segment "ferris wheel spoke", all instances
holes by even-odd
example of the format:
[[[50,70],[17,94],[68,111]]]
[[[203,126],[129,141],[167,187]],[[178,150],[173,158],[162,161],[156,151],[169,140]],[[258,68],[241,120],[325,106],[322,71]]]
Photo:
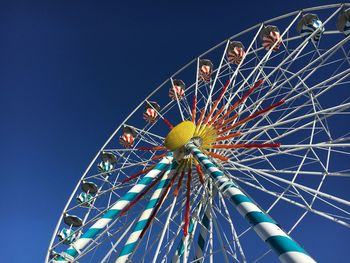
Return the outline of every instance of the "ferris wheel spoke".
[[[159,240],[158,245],[154,254],[154,256],[152,262],[155,263],[159,254],[160,249],[162,245],[164,237],[168,227],[173,210],[177,200],[177,194],[174,198],[170,209],[163,229]]]
[[[306,158],[309,153],[309,151],[305,151],[305,153],[300,163],[297,168],[297,172],[294,175],[291,181],[291,184],[287,186],[282,193],[280,193],[276,200],[273,203],[269,208],[267,211],[267,214],[273,208],[284,195],[284,194],[288,192],[291,185],[295,190],[297,193],[298,191],[292,184],[294,184],[295,180],[296,180],[298,175],[299,175],[299,171],[303,166],[305,162]],[[308,204],[302,196],[300,196],[300,197],[304,203],[308,206],[309,206]],[[311,137],[310,141],[312,141],[313,137]]]
[[[268,75],[271,75],[275,72],[273,71],[277,71],[281,65],[282,65],[287,61],[296,53],[301,49],[305,48],[307,43],[312,39],[317,32],[318,31],[315,31],[306,38],[304,40],[294,51],[290,53],[285,60],[283,60],[279,66]],[[342,7],[339,7],[336,11],[331,14],[323,23],[321,22],[322,25],[320,26],[325,26],[335,15],[341,11]],[[301,13],[297,14],[300,15],[300,14]]]
[[[280,126],[301,120],[314,117],[317,115],[322,115],[324,116],[319,119],[324,119],[337,114],[350,108],[350,103],[345,103],[345,104],[332,107],[324,109],[301,116],[296,117],[286,120],[280,120],[269,126],[261,126],[258,128],[250,130],[245,132],[246,135],[254,132],[261,131],[265,129]],[[313,122],[313,120],[309,122],[308,121],[307,125],[311,125]]]
[[[189,221],[189,231],[188,235],[185,235],[185,232],[183,238],[180,243],[180,245],[183,240],[183,250],[182,254],[183,262],[187,262],[191,248],[193,243],[194,237],[198,223],[200,224],[199,219],[198,221],[199,215],[200,213],[193,218]],[[211,200],[207,193],[205,185],[203,185],[203,196],[199,204],[204,211],[205,213],[205,207],[209,207],[208,206],[211,201]],[[176,260],[177,260],[176,255],[173,258],[173,263],[175,259]],[[181,259],[181,252],[179,255]]]
[[[149,131],[149,129],[143,129],[133,126],[129,126],[137,132],[137,139],[141,141],[137,142],[137,144],[138,144],[143,141],[143,142],[147,142],[145,143],[156,146],[161,145],[165,138],[161,136],[156,134]],[[133,149],[118,149],[118,151],[133,151]],[[112,150],[114,150],[113,148]],[[117,150],[116,148],[115,150]]]
[[[182,121],[184,121],[184,116],[183,111],[180,105],[179,98],[176,91],[175,93],[174,91],[176,104],[178,105],[178,106]],[[172,88],[173,86],[174,88],[174,83],[173,78],[170,78]]]
[[[76,257],[77,260],[85,256],[90,253],[94,250],[101,246],[103,242],[107,239],[109,240],[110,236],[113,236],[113,234],[108,234],[117,221],[115,221],[108,225],[107,225],[106,229],[104,229],[102,233],[94,240],[89,244],[82,250],[80,252]],[[119,231],[118,230],[115,234],[119,233]]]
[[[273,49],[277,44],[277,42],[275,42],[273,46],[271,48],[264,56],[256,66],[254,70],[248,75],[246,79],[248,80],[252,77],[255,72],[262,64],[263,63],[269,58],[273,50]],[[283,33],[281,34],[281,38],[283,38],[283,37],[289,29],[295,22],[299,17],[301,13],[300,11],[297,15],[287,27]],[[244,85],[248,84],[247,83],[245,80],[236,91],[240,91]]]
[[[311,121],[307,123],[298,127],[295,127],[295,125],[293,125],[289,128],[286,128],[286,131],[282,133],[282,135],[275,137],[274,140],[279,140],[290,135],[306,129],[308,129],[308,125],[309,126],[313,124],[313,121]],[[287,150],[281,151],[280,149],[279,153],[277,153],[276,152],[269,154],[265,154],[266,158],[267,157],[279,154],[280,153],[283,154],[287,154],[293,156],[298,156],[294,153],[291,153],[300,150],[298,149],[290,149],[292,150]],[[262,131],[257,135],[247,141],[248,142],[252,141],[253,140],[262,135],[264,131]],[[255,159],[259,159],[261,157],[255,157],[253,156],[255,155],[251,155],[249,155],[254,157],[252,157],[241,161],[250,161]],[[246,151],[242,153],[246,155],[249,154],[247,153],[254,151],[249,149]],[[240,156],[239,154],[235,153],[236,156]],[[310,138],[310,136],[309,135],[306,139]],[[280,129],[280,127],[275,128],[278,129]],[[271,141],[267,141],[265,142],[269,142]],[[309,128],[310,129],[312,130],[312,128]]]
[[[176,247],[176,250],[174,255],[171,260],[173,260],[170,262],[176,263],[174,262],[179,262],[180,260],[183,256],[184,252],[187,248],[186,243],[186,238],[183,234],[182,238]],[[202,201],[198,203],[198,204],[195,209],[196,212],[193,213],[193,216],[191,216],[189,229],[191,233],[194,233],[197,226],[197,218],[199,218],[199,216],[203,208],[203,204],[204,200],[203,198]],[[170,249],[169,247],[169,250],[167,251],[169,254]],[[163,260],[167,257],[165,256],[164,256]],[[172,244],[174,243],[173,241]]]
[[[146,254],[150,253],[151,249],[158,243],[158,238],[155,238],[155,240],[149,247],[146,251],[145,254]],[[182,210],[183,205],[181,205],[179,209],[174,215],[173,219],[171,221],[173,222],[175,218],[179,216],[181,217],[181,215],[180,213]],[[177,233],[173,233],[175,236],[176,237],[179,233],[183,226],[182,224],[176,226],[177,230],[176,229]],[[193,204],[199,195],[200,194],[195,194],[191,202]],[[166,244],[165,247],[168,247],[168,245],[172,246],[173,245],[173,241],[170,241],[170,243]],[[162,227],[164,227],[164,224],[162,224]],[[160,234],[158,234],[158,237],[160,237]],[[168,252],[166,253],[169,253],[169,249]],[[199,189],[200,191],[200,186]],[[200,192],[199,190],[198,193]],[[163,259],[164,261],[164,258]]]
[[[224,60],[229,43],[229,41],[227,41],[226,46],[224,50],[223,54],[221,58],[219,66],[216,70],[216,72],[214,80],[211,86],[210,91],[208,97],[208,99],[205,105],[203,112],[205,113],[208,107],[209,103],[211,100],[213,94],[212,93],[215,87],[215,85],[217,81],[220,71],[223,65]],[[201,118],[199,121],[200,125],[202,121],[202,119]]]
[[[347,227],[350,228],[350,223],[341,220],[322,211],[321,211],[308,207],[305,205],[289,198],[283,196],[281,199],[293,205],[303,209],[310,212],[339,224]],[[242,179],[231,174],[230,173],[230,177],[231,177],[235,180],[243,184],[251,187],[267,194],[270,195],[277,197],[279,196],[279,194],[268,190]],[[239,237],[242,235],[240,233]]]
[[[237,250],[236,245],[234,240],[230,234],[225,232],[225,230],[224,232],[225,226],[223,226],[221,218],[225,217],[220,206],[219,208],[215,203],[213,206],[213,210],[216,212],[213,211],[213,215],[215,213],[215,218],[213,219],[217,222],[220,222],[220,224],[217,224],[218,228],[215,227],[215,229],[219,229],[220,233],[222,233],[222,237],[223,243],[222,248],[225,248],[221,251],[225,251],[226,254],[229,255],[233,256],[238,263],[239,261],[237,258]],[[232,246],[230,239],[232,238],[233,239]],[[216,235],[219,235],[217,232]],[[218,204],[221,205],[221,203]]]
[[[250,210],[243,208],[245,203],[239,202],[235,202],[235,196],[242,195],[246,196],[242,192],[238,190],[237,186],[235,186],[231,180],[226,177],[223,173],[212,164],[210,160],[205,157],[201,152],[193,143],[189,143],[187,146],[190,151],[195,155],[195,157],[201,164],[215,181],[215,185],[216,183],[221,191],[225,189],[228,195],[237,208],[240,213],[244,216],[248,216]],[[259,227],[264,228],[265,226],[258,223],[257,225],[253,224],[253,227],[256,232],[260,233]],[[258,236],[264,240],[268,238],[262,234]],[[273,223],[276,227],[276,231],[283,231],[274,223]],[[262,212],[255,204],[254,207],[255,208]],[[310,262],[314,261],[310,257]],[[270,244],[273,249],[274,245]],[[284,253],[289,253],[288,250]],[[243,207],[239,208],[241,204]],[[266,222],[265,220],[259,222]],[[269,236],[273,235],[271,232]],[[308,260],[307,257],[306,255],[305,259]],[[274,222],[273,220],[268,222]],[[298,245],[295,243],[296,247]]]
[[[112,254],[116,252],[116,248],[129,231],[134,224],[136,220],[136,218],[129,224],[124,226],[126,227],[125,229],[119,238],[115,241],[111,247],[111,249],[109,250],[101,261],[101,263],[104,263],[109,261]]]
[[[90,227],[89,231],[83,234],[81,238],[77,239],[66,252],[65,256],[70,258],[74,258],[80,254],[83,249],[87,249],[99,238],[108,231],[108,226],[108,225],[112,226],[118,221],[116,220],[111,223],[111,219],[116,217],[125,207],[125,206],[135,198],[135,194],[140,193],[142,189],[146,187],[150,180],[157,176],[164,168],[163,166],[170,163],[170,156],[162,160],[156,168],[149,173],[136,185],[127,193],[135,193],[129,197],[125,200],[120,200],[113,205],[103,217],[96,221],[94,225]],[[94,242],[88,242],[92,241],[92,237],[95,237]],[[106,227],[107,229],[101,230]],[[63,257],[62,260],[66,260]]]
[[[302,73],[308,68],[310,68],[314,64],[327,55],[329,56],[320,63],[323,63],[329,59],[340,47],[350,39],[350,36],[349,36],[330,49],[307,65],[292,76],[277,86],[273,87],[271,87],[271,90],[265,94],[265,97],[271,94],[274,90],[279,88],[279,87],[284,85],[284,84],[298,76]],[[318,67],[315,67],[307,76],[303,78],[303,82],[313,74]],[[258,101],[262,102],[263,97]],[[297,88],[300,84],[299,82],[299,84],[293,89]],[[271,74],[272,73],[268,74],[271,75]]]
[[[317,98],[326,92],[340,84],[342,84],[341,81],[342,81],[350,76],[349,71],[350,73],[350,69],[347,69],[337,74],[325,79],[325,80],[305,90],[301,91],[300,92],[300,93],[288,98],[285,97],[286,101],[286,103],[288,103],[300,97],[305,95],[310,92],[320,91],[313,96]],[[331,84],[327,83],[336,79],[336,78],[340,78]]]
[[[276,190],[283,191],[286,189],[277,181],[266,177],[261,175],[260,177],[254,176],[257,174],[251,171],[253,170],[243,170],[243,168],[239,168],[237,171],[245,175],[249,178],[254,179],[250,181],[257,183],[256,184],[259,186],[264,189],[271,188],[271,186],[274,188],[276,193],[279,192]],[[295,196],[297,196],[293,193],[292,193],[289,191],[288,195]],[[268,183],[271,185],[266,185],[266,183]],[[243,179],[243,177],[239,177],[242,179]],[[262,178],[263,180],[263,181],[261,180]]]
[[[272,139],[268,131],[264,131],[264,135],[265,133],[271,141]],[[242,113],[241,112],[242,107],[247,104],[245,103],[241,105],[243,106],[239,109],[238,114]],[[272,121],[267,117],[266,119],[269,124],[272,124]],[[278,131],[277,130],[273,128],[272,130],[278,135],[279,135]],[[267,158],[266,159],[270,164],[273,168],[272,162],[271,164]],[[252,101],[250,97],[247,98],[249,99],[247,100]],[[247,111],[251,114],[253,113],[249,110]],[[262,153],[262,152],[259,148],[258,151]],[[274,102],[273,100],[272,104]],[[260,110],[262,110],[261,108]],[[243,125],[245,125],[244,123]],[[277,149],[279,149],[278,147]]]
[[[224,256],[224,259],[226,263],[228,263],[230,262],[227,255],[227,251],[224,245],[223,239],[221,233],[222,232],[224,233],[222,230],[221,232],[217,222],[216,218],[215,213],[216,212],[212,211],[212,220],[214,228],[218,237],[221,249],[220,253],[221,252]]]
[[[213,231],[219,240],[221,250],[222,251],[218,250],[223,254],[230,255],[235,261],[239,262],[239,261],[237,257],[236,245],[233,237],[232,236],[228,237],[224,230],[225,226],[224,227],[221,218],[224,218],[224,214],[222,212],[220,207],[214,204],[212,209],[213,219],[213,224],[215,231],[215,233],[213,229]],[[230,242],[231,237],[233,239],[233,243],[232,244],[234,247],[231,246],[231,240]],[[220,225],[217,223],[220,222]],[[219,205],[221,205],[220,202]],[[220,241],[221,238],[222,241]]]
[[[349,60],[350,51],[346,52],[343,46],[342,45],[341,49],[344,55],[346,61],[350,66],[350,58]]]
[[[290,229],[288,232],[288,234],[292,233],[292,232],[301,222],[303,218],[307,215],[309,211],[307,210],[303,212],[303,213]],[[257,262],[263,258],[269,253],[271,252],[271,249],[270,249],[262,255],[256,260],[253,262]],[[326,175],[324,174],[322,178],[322,180],[317,189],[318,190],[320,189],[322,184],[324,181]],[[317,196],[315,195],[312,200],[310,206],[311,208],[313,204],[316,199]],[[340,209],[342,212],[346,212],[344,213],[350,214],[345,211],[346,210]],[[327,161],[327,165],[328,167],[328,163]],[[329,203],[328,201],[327,203]],[[329,158],[329,155],[328,156]]]
[[[185,91],[186,96],[183,96],[181,100],[179,102],[181,108],[181,106],[183,107],[182,112],[185,112],[187,117],[183,117],[186,119],[191,117],[192,116],[192,112],[190,104],[190,103],[192,103],[187,100],[191,97],[189,96],[194,94],[193,87],[193,85],[190,85]]]
[[[254,172],[258,175],[262,175],[289,185],[293,186],[310,193],[317,194],[324,197],[337,202],[345,205],[350,206],[350,201],[345,200],[341,198],[325,193],[316,190],[298,183],[292,182],[290,180],[284,179],[268,173],[266,172],[261,171],[257,169],[252,168],[238,163],[235,165],[245,168]]]
[[[233,171],[237,171],[240,175],[240,179],[245,179],[243,180],[251,181],[255,183],[262,188],[266,189],[266,187],[270,187],[267,185],[265,188],[264,184],[267,184],[265,182],[269,183],[275,188],[282,191],[284,190],[284,187],[278,182],[263,176],[260,177],[265,180],[264,181],[264,182],[262,180],[258,180],[258,178],[250,171],[245,170],[241,168],[240,169],[236,169]],[[228,171],[233,170],[231,169],[225,169]]]
[[[173,217],[174,218],[169,220],[174,224],[174,219],[178,217],[179,218],[181,219],[181,213],[183,209],[185,203],[180,201],[180,206],[176,212]],[[177,233],[174,232],[175,237],[178,236],[178,235],[182,228],[183,230],[183,224],[177,224],[175,223]],[[199,195],[196,194],[195,193],[191,202],[191,205],[193,205],[196,201]],[[158,254],[154,254],[154,258],[158,257]],[[155,243],[158,243],[158,239],[157,238]],[[166,247],[169,245],[167,244],[165,247]],[[167,210],[168,210],[167,208],[164,212]],[[160,235],[159,233],[158,238]],[[198,188],[199,190],[201,189],[199,188]],[[147,254],[149,252],[148,250]]]
[[[301,149],[310,148],[320,148],[337,147],[346,148],[350,147],[350,143],[340,143],[324,142],[320,142],[322,143],[306,144],[286,145],[281,145],[280,148],[297,148]]]
[[[314,65],[314,66],[307,69],[300,75],[300,79],[304,78],[303,77],[303,74],[309,73],[315,69],[316,68],[320,69],[331,66],[334,66],[333,70],[329,71],[332,72],[329,77],[333,77],[336,72],[338,72],[347,61],[347,59],[345,56],[344,58],[340,58],[329,61],[328,61],[329,59],[326,60],[329,62],[325,63],[326,61],[324,60],[323,59],[319,65]],[[344,45],[340,45],[340,49],[339,49],[335,51],[342,50],[343,50],[346,43],[342,44]],[[342,53],[341,51],[340,53]],[[338,64],[340,65],[337,65]]]
[[[181,224],[177,225],[176,231],[171,239],[165,244],[164,249],[166,252],[163,257],[162,259],[162,263],[163,261],[164,263],[167,258],[167,256],[170,252],[170,251],[173,247],[176,237],[178,237],[180,233],[180,232],[183,228],[182,229],[183,225],[183,221]],[[181,216],[182,206],[183,206],[182,204],[180,208],[177,212],[177,215],[176,214],[174,218],[176,218],[176,216],[179,215]],[[173,219],[172,221],[174,221]]]
[[[234,243],[237,244],[238,250],[241,256],[242,260],[243,263],[246,263],[246,257],[243,249],[241,245],[240,241],[233,223],[230,215],[225,201],[221,193],[219,193],[219,197],[222,204],[224,208],[224,211],[226,216],[226,220],[228,220],[230,226],[232,237]]]
[[[326,174],[326,176],[339,177],[350,177],[350,173],[332,172],[328,172],[312,171],[308,171],[300,170],[299,173],[303,175],[311,175],[322,176]],[[261,171],[269,173],[286,174],[295,174],[296,172],[296,170],[292,170],[278,169],[274,170],[270,169],[260,169]],[[248,171],[248,169],[242,168],[233,168],[229,167],[231,168],[225,168],[226,170],[239,171]]]
[[[343,216],[334,214],[328,212],[327,214],[332,215],[337,218],[345,219],[349,221],[350,219],[349,214],[350,216],[350,212],[349,212],[338,206],[334,204],[329,201],[325,200],[325,199],[320,197],[316,195],[316,196],[313,197],[314,202],[319,201],[335,209],[339,212],[347,216]]]
[[[159,135],[153,133],[148,130],[137,128],[139,127],[135,127],[133,126],[134,129],[140,133],[140,135],[146,136],[144,135],[150,135],[152,137],[157,138],[161,140],[164,140],[165,138]]]
[[[245,60],[253,46],[254,43],[256,43],[256,39],[257,39],[260,33],[264,26],[263,23],[261,23],[258,28],[251,42],[250,43],[246,52],[247,54],[244,56],[243,57],[241,62],[236,68],[231,78],[232,86],[231,84],[232,88],[230,89],[229,90],[229,97],[227,101],[228,102],[225,106],[226,111],[228,107],[228,106],[232,100],[236,95],[237,91],[238,92],[238,88],[237,90],[233,95],[232,92],[232,91],[236,84],[236,77]],[[253,59],[255,60],[255,56]],[[249,60],[248,63],[250,62]],[[240,87],[242,87],[241,85]]]
[[[131,163],[130,165],[117,168],[114,169],[109,172],[115,172],[125,169],[141,165],[146,164],[150,162],[150,160],[146,160],[144,161],[143,161],[135,163]],[[105,173],[100,173],[89,176],[86,176],[85,179],[88,180],[97,178],[102,175],[105,174],[109,173],[107,172],[103,172]]]
[[[258,124],[264,120],[264,118],[270,113],[266,113],[261,119],[256,122],[252,128],[248,129],[245,133],[241,138],[242,140],[246,134],[247,136],[247,132],[252,131],[253,128],[258,126]],[[288,114],[291,115],[292,113],[297,111],[300,110],[300,106],[299,108],[295,108],[295,109],[291,111],[293,112]],[[282,117],[284,118],[280,118],[275,122],[277,123],[284,119],[286,119],[287,116]],[[261,136],[262,133],[261,133],[257,136]],[[274,125],[272,128],[275,128]],[[270,125],[269,127],[271,128],[270,126],[272,125],[268,124]],[[257,137],[252,138],[254,139]],[[305,127],[304,125],[303,128]],[[307,101],[306,103],[308,103]],[[301,117],[300,119],[302,119]]]
[[[113,149],[109,151],[115,155],[119,155],[124,162],[123,161],[123,166],[119,167],[117,167],[112,171],[117,171],[117,169],[120,168],[118,171],[122,171],[126,169],[135,165],[140,165],[145,164],[147,165],[153,161],[157,161],[158,157],[162,155],[164,150],[162,149],[154,149],[150,148],[147,152],[147,153],[137,149],[133,149],[133,151],[127,151],[129,154],[126,156],[123,154],[125,151],[121,151],[122,154],[119,153],[121,152],[117,149]],[[160,151],[162,152],[157,152]]]
[[[273,49],[277,44],[277,42],[275,42],[268,52],[267,52],[257,65],[256,64],[255,70],[254,70],[248,75],[247,80],[248,80],[252,77],[255,72],[262,64],[263,63],[265,63],[270,56],[273,50]],[[283,38],[285,34],[289,31],[290,28],[295,22],[299,17],[301,14],[301,12],[299,12],[294,18],[292,21],[286,28],[281,35],[281,38]],[[237,89],[240,90],[245,84],[246,86],[247,82],[243,82],[243,84]]]
[[[347,42],[350,38],[350,36],[349,36],[330,49],[319,57],[318,58],[314,60],[302,69],[300,70],[292,76],[277,86],[272,86],[270,90],[264,96],[258,100],[253,104],[250,106],[252,106],[256,104],[258,105],[254,108],[257,109],[265,98],[271,94],[277,89],[279,88],[287,82],[296,77],[303,72],[308,68],[317,62],[322,58],[330,53],[332,53],[322,62],[324,62],[329,58],[330,58],[333,53],[331,52],[335,52],[342,44]],[[304,79],[304,80],[314,73],[315,69],[318,69],[316,68],[310,72]],[[270,76],[274,70],[268,75]],[[298,86],[292,89],[295,89],[299,86],[297,85]],[[260,119],[263,120],[264,118]],[[335,51],[332,50],[335,49]],[[293,53],[292,51],[291,55]]]
[[[106,241],[107,239],[110,240],[111,249],[110,250],[106,255],[106,258],[109,258],[111,254],[111,253],[116,251],[115,248],[121,241],[128,232],[129,230],[133,225],[135,223],[136,219],[135,219],[130,222],[131,223],[125,224],[116,231],[111,232],[107,231],[107,236],[106,234],[105,240],[102,240],[98,243],[99,245]],[[122,231],[121,237],[117,240],[115,242],[111,239],[113,238],[117,235],[121,233]]]

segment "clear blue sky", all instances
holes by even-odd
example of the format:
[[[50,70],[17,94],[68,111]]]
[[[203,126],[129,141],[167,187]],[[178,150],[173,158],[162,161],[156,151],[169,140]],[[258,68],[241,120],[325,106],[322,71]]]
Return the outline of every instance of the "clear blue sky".
[[[222,40],[261,21],[305,7],[326,4],[333,1],[191,1],[126,1],[13,1],[0,1],[0,126],[2,182],[1,193],[1,262],[42,262],[51,236],[60,214],[70,194],[87,165],[110,134],[125,117],[151,90],[188,61]],[[325,244],[332,243],[333,250],[349,248],[349,237],[339,240],[324,240]],[[324,238],[328,231],[346,231],[339,226],[313,234]],[[327,259],[326,249],[322,254]],[[331,262],[345,262],[338,259]]]

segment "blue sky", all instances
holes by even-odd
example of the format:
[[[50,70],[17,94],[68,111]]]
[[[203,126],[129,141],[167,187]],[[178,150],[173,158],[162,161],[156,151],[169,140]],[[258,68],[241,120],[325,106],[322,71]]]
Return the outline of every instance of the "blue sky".
[[[130,1],[126,4],[119,1],[24,1],[0,1],[0,100],[2,180],[1,217],[2,232],[1,246],[3,262],[39,262],[43,261],[49,241],[60,214],[71,192],[88,164],[100,147],[116,127],[139,102],[154,88],[180,67],[212,46],[233,34],[261,21],[289,12],[306,7],[331,3],[331,1],[263,1],[217,1],[156,1],[142,2]],[[349,237],[339,241],[340,249],[345,249],[345,243],[349,243]],[[334,229],[324,229],[325,234],[329,231],[341,231],[347,229],[339,227]]]

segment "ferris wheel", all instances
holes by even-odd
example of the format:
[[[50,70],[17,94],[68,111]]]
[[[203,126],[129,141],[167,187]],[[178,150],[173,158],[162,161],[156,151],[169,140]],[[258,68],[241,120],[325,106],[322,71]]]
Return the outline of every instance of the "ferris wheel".
[[[64,209],[52,237],[45,262],[262,262],[271,255],[283,262],[314,262],[318,259],[317,250],[309,251],[302,241],[293,239],[293,232],[302,228],[306,219],[321,220],[327,224],[340,224],[348,232],[350,225],[350,201],[345,192],[336,190],[350,182],[350,91],[350,4],[335,4],[296,11],[258,24],[233,36],[205,52],[175,73],[151,93],[125,120],[108,139],[94,158],[77,184]]]

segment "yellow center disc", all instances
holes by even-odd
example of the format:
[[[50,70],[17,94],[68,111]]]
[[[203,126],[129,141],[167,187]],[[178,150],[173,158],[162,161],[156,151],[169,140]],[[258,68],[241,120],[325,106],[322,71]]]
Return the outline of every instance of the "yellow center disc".
[[[168,150],[173,151],[182,147],[188,143],[193,136],[193,135],[195,131],[195,125],[193,122],[189,121],[183,121],[172,129],[169,133],[165,139],[165,145]]]

